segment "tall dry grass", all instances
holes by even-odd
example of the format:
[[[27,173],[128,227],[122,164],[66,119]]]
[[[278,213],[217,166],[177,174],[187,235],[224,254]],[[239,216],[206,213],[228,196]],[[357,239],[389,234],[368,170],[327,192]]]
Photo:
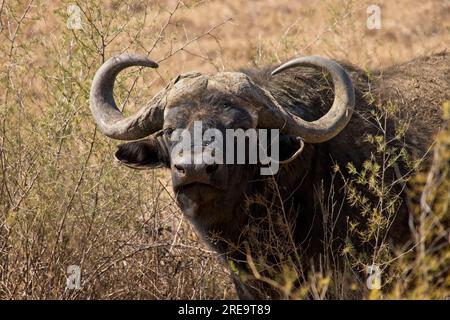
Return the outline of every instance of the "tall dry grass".
[[[330,186],[323,186],[316,190],[317,198],[310,201],[318,201],[317,214],[323,217],[323,252],[313,259],[301,248],[309,243],[299,244],[293,240],[296,212],[296,208],[287,207],[282,196],[267,198],[258,196],[248,199],[248,205],[257,205],[264,213],[251,221],[245,235],[249,240],[243,251],[250,267],[248,272],[231,268],[242,280],[262,294],[290,299],[449,299],[450,293],[450,100],[443,104],[443,126],[428,153],[420,159],[414,159],[408,154],[404,138],[408,130],[407,121],[392,128],[389,120],[400,110],[396,105],[382,105],[368,113],[366,120],[378,127],[379,135],[361,137],[372,145],[374,151],[359,170],[350,162],[343,168],[336,164],[330,169],[334,172]],[[409,219],[406,227],[410,240],[394,242],[389,238],[406,230],[395,230],[394,221],[399,214],[403,214],[401,206],[407,204]],[[336,246],[338,218],[346,216],[348,229],[344,246]],[[351,216],[342,209],[345,202],[359,211],[357,216]],[[343,187],[336,191],[334,182],[340,178],[343,182]],[[398,170],[394,180],[388,175],[392,170]],[[273,194],[277,194],[277,184],[274,180],[272,184]],[[386,131],[396,131],[395,137],[387,137]],[[397,168],[401,165],[406,165],[403,175]]]
[[[170,19],[165,9],[152,5],[140,8],[138,2],[106,10],[98,4],[80,3],[83,13],[83,30],[71,30],[65,27],[67,3],[58,5],[53,13],[60,24],[60,31],[47,36],[34,35],[47,14],[42,2],[25,4],[4,3],[3,14],[2,49],[2,69],[1,134],[0,145],[1,155],[0,298],[55,299],[108,298],[153,298],[225,298],[233,295],[226,272],[216,261],[215,255],[200,245],[171,199],[167,177],[158,171],[140,173],[124,169],[112,161],[115,143],[98,134],[90,118],[88,97],[90,82],[96,69],[105,58],[113,53],[114,38],[121,35],[121,50],[142,45],[141,27],[150,13],[156,12]],[[66,288],[67,268],[71,265],[79,265],[82,272],[82,290],[70,290]],[[125,101],[129,94],[124,83],[133,86],[137,73],[122,75],[117,91],[120,101]],[[137,105],[143,103],[149,96],[134,93],[132,99]],[[147,39],[146,46],[152,42],[156,45],[171,35],[170,31],[164,38]],[[140,86],[143,90],[151,85],[151,73]],[[159,27],[164,31],[165,26],[154,25],[155,30]],[[129,14],[134,16],[133,21],[128,21]]]

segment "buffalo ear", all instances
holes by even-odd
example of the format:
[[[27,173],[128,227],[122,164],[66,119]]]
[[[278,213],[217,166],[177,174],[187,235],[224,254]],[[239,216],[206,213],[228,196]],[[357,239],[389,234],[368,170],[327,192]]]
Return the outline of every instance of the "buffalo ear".
[[[129,167],[137,169],[151,169],[165,166],[163,158],[162,160],[160,147],[157,142],[154,138],[144,140],[136,141],[120,144],[115,154],[115,159],[119,161],[123,164]]]
[[[279,144],[279,160],[281,161],[285,161],[291,158],[302,146],[302,142],[300,138],[298,137],[287,135],[280,135]]]

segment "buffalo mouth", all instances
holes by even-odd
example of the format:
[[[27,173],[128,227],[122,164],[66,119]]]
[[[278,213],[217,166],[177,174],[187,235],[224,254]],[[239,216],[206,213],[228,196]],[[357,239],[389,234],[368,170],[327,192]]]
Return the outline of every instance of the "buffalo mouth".
[[[212,185],[199,182],[194,182],[178,187],[175,191],[177,203],[185,214],[192,217],[196,217],[208,212],[214,211],[221,201],[226,191],[219,187]]]
[[[222,192],[227,191],[223,188],[212,184],[210,184],[199,182],[192,182],[178,187],[178,192],[181,192],[196,189],[202,190],[206,190],[208,189],[217,191]]]

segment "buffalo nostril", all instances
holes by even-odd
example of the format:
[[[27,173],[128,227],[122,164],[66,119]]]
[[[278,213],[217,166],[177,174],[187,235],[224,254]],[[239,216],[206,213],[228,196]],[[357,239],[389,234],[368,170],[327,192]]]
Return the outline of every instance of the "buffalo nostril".
[[[208,165],[206,168],[206,170],[207,174],[211,174],[215,172],[219,167],[219,165],[217,164],[211,164],[213,165]]]
[[[184,174],[185,174],[185,170],[182,166],[178,165],[174,165],[174,167],[179,173]]]

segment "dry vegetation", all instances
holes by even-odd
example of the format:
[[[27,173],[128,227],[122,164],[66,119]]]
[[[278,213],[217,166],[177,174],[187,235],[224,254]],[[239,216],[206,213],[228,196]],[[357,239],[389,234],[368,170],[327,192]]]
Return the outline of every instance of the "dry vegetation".
[[[265,65],[282,61],[294,55],[318,54],[348,61],[364,68],[378,68],[446,49],[450,41],[450,3],[446,1],[379,1],[382,15],[382,30],[366,29],[366,8],[372,1],[294,1],[290,0],[246,1],[116,1],[0,1],[0,298],[55,299],[101,299],[234,298],[235,294],[226,269],[218,261],[217,257],[199,242],[173,201],[170,189],[170,179],[164,171],[137,172],[117,165],[112,158],[116,143],[98,133],[91,119],[88,104],[90,82],[96,69],[107,58],[124,51],[146,53],[161,64],[157,71],[135,69],[120,76],[116,94],[126,112],[133,112],[169,80],[181,72],[192,70],[207,72]],[[347,274],[338,274],[332,270],[319,270],[309,278],[306,286],[294,293],[286,280],[292,273],[285,270],[284,282],[268,278],[289,297],[340,298],[444,298],[450,296],[450,248],[434,245],[449,233],[449,190],[450,135],[448,126],[440,135],[433,149],[432,170],[413,174],[414,187],[410,191],[416,246],[397,255],[388,265],[396,272],[387,291],[365,291],[347,278],[360,266],[349,263]],[[79,264],[82,271],[82,290],[66,290],[66,267]],[[76,3],[81,10],[82,30],[67,29],[68,6]],[[449,120],[450,106],[446,103],[444,115]]]

